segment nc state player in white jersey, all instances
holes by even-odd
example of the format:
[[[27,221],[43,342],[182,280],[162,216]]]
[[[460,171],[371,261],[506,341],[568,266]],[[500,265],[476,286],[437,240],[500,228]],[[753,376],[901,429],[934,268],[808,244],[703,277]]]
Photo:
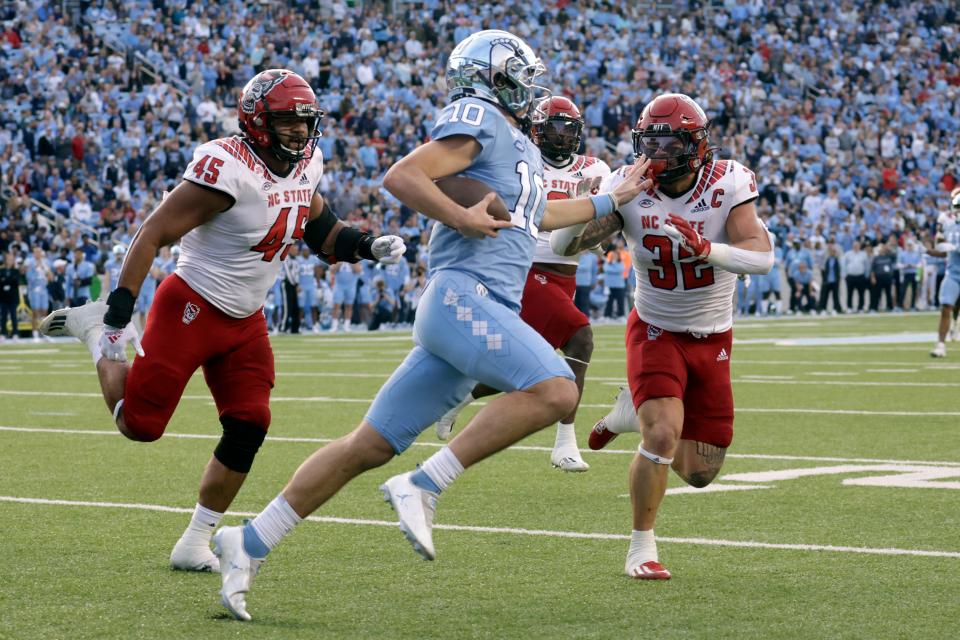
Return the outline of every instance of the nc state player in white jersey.
[[[540,334],[555,349],[560,349],[576,377],[576,382],[581,395],[585,374],[593,351],[593,336],[588,317],[575,306],[572,298],[576,288],[577,255],[563,256],[551,250],[550,239],[553,233],[577,234],[586,226],[581,223],[557,232],[539,231],[533,263],[527,277],[522,299],[520,317]],[[531,127],[531,137],[540,150],[544,161],[544,185],[548,201],[599,193],[600,179],[610,174],[609,166],[598,158],[576,154],[581,142],[584,120],[576,105],[564,96],[554,96],[540,102],[537,108],[542,117]],[[551,465],[567,472],[582,472],[589,469],[577,446],[574,423],[577,411],[577,407],[558,423],[555,443],[551,456]],[[498,393],[497,389],[478,384],[465,400],[442,417],[436,424],[437,436],[443,440],[448,440],[459,412],[476,399]]]
[[[198,146],[181,182],[144,222],[124,261],[117,288],[106,300],[51,313],[40,327],[48,335],[77,337],[87,345],[95,362],[104,398],[121,433],[134,441],[154,441],[162,435],[190,377],[201,366],[218,410],[223,434],[202,476],[195,514],[170,556],[173,569],[219,572],[219,561],[208,546],[215,527],[239,490],[270,425],[269,393],[274,383],[274,365],[262,305],[292,244],[302,242],[333,260],[356,261],[361,258],[397,261],[405,249],[398,236],[373,237],[341,224],[317,192],[323,170],[321,154],[315,149],[323,113],[310,86],[293,71],[274,69],[257,74],[245,87],[237,109],[242,135],[214,140]],[[141,347],[134,324],[129,323],[137,295],[159,249],[181,239],[181,251],[176,272],[162,281],[148,316]],[[131,340],[139,356],[130,366],[126,361],[126,346]]]
[[[702,109],[685,94],[664,94],[654,99],[643,111],[633,134],[635,154],[649,156],[656,186],[619,209],[619,214],[588,225],[581,237],[566,248],[574,250],[622,228],[631,252],[637,281],[634,311],[630,315],[626,337],[629,390],[622,390],[614,410],[593,428],[589,446],[599,450],[621,431],[641,431],[643,439],[630,471],[634,529],[625,567],[627,574],[638,579],[669,579],[670,573],[659,563],[653,530],[658,508],[665,493],[668,466],[693,487],[705,487],[717,475],[731,441],[734,411],[729,370],[732,343],[733,299],[737,274],[766,274],[775,261],[768,233],[756,214],[757,187],[753,172],[734,160],[715,160],[708,136],[709,123]],[[621,178],[619,170],[601,184],[601,192],[614,187]]]

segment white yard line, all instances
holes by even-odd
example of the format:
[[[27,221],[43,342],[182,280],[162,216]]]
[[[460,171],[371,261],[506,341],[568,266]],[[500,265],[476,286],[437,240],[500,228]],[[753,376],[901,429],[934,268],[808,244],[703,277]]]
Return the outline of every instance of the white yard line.
[[[859,547],[816,544],[795,544],[701,538],[692,538],[657,536],[658,543],[762,549],[790,551],[808,551],[893,556],[931,557],[960,559],[960,551]],[[630,539],[630,535],[595,532],[564,531],[448,524],[435,524],[433,529],[459,532],[575,539],[626,541]],[[69,500],[12,496],[0,496],[0,502],[37,505],[149,511],[168,513],[189,514],[193,512],[192,508],[176,507],[154,504]],[[326,516],[309,516],[307,520],[320,523],[386,527],[397,528],[396,520],[345,518]],[[237,512],[231,511],[226,514],[235,517],[250,517],[257,514],[250,512]]]
[[[786,381],[793,380],[795,376],[773,375],[751,374],[744,374],[743,377],[755,380],[763,380]]]
[[[773,454],[760,454],[728,453],[726,457],[732,459],[776,460],[787,461],[897,464],[906,465],[960,466],[959,461],[930,461],[812,456]],[[83,429],[0,425],[0,432],[48,434],[105,436],[112,437],[121,435],[117,430]],[[267,440],[271,442],[306,443],[322,444],[332,442],[334,438],[279,436],[268,434]],[[214,433],[204,434],[171,432],[164,434],[163,438],[214,440],[219,440],[221,436]],[[636,449],[605,449],[598,451],[581,449],[582,453],[589,455],[597,454],[632,455],[636,453]],[[516,445],[509,447],[508,451],[543,452],[552,452],[553,447],[529,445]],[[414,442],[412,446],[431,448],[441,448],[447,444],[442,442]]]
[[[868,373],[916,373],[920,370],[913,368],[897,369],[889,368],[883,368],[879,369],[866,369],[865,371]]]
[[[776,384],[831,386],[859,386],[906,387],[949,388],[960,387],[960,382],[924,382],[902,381],[823,381],[819,380],[809,381],[794,380],[790,381],[759,379],[754,379],[742,377],[731,380],[735,383]]]
[[[844,409],[786,408],[763,408],[737,407],[734,411],[742,413],[771,413],[878,416],[913,417],[960,417],[960,411],[895,411]],[[356,404],[370,404],[374,398],[357,398],[318,396],[272,396],[270,402],[322,402]],[[67,392],[20,390],[0,390],[0,396],[23,396],[27,397],[46,396],[81,398],[102,398],[102,394],[90,392]],[[863,383],[844,381],[833,382],[829,381],[793,381],[789,384],[833,384],[846,385]],[[612,400],[607,403],[580,403],[581,408],[609,409],[614,404]],[[183,395],[181,400],[201,401],[212,403],[211,397],[206,395]],[[763,383],[780,381],[754,380],[744,380],[743,382]],[[625,385],[627,381],[620,381],[605,384],[612,386]],[[472,406],[485,406],[485,401],[476,401]],[[874,383],[883,386],[902,384],[900,383]]]

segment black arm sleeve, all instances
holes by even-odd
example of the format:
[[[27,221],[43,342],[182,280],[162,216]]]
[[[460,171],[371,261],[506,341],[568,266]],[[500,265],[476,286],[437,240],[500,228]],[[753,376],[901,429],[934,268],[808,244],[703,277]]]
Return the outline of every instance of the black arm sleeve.
[[[340,231],[335,241],[334,257],[339,261],[350,262],[356,262],[360,259],[375,260],[372,251],[372,245],[375,238],[368,233],[360,231],[351,227],[344,227]]]
[[[322,212],[320,216],[308,222],[305,227],[303,239],[309,248],[316,254],[322,254],[322,246],[327,237],[338,221],[337,217],[325,202]]]
[[[80,286],[90,286],[92,283],[92,277],[87,278],[79,279]]]

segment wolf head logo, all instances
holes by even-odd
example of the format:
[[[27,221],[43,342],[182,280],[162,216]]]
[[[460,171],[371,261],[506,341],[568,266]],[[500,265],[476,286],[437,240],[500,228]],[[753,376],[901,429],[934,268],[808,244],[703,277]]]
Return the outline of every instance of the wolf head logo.
[[[241,108],[247,113],[254,113],[257,102],[261,100],[286,78],[286,74],[278,74],[271,77],[266,77],[255,81],[251,85],[243,94],[241,104]]]

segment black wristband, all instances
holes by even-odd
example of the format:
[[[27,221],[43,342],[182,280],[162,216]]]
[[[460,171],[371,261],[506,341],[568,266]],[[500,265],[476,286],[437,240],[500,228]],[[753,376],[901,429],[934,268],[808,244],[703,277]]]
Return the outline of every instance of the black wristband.
[[[128,289],[124,288],[118,288],[108,295],[107,301],[108,309],[104,316],[103,320],[104,324],[120,329],[125,327],[131,321],[136,299]]]

